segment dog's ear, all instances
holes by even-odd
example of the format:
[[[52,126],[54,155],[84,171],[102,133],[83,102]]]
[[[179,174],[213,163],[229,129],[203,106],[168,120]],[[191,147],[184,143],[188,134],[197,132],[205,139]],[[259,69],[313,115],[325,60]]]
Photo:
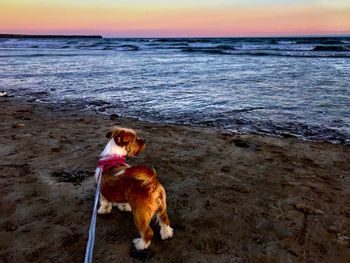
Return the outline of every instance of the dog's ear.
[[[116,135],[118,136],[114,136],[114,141],[115,139],[116,144],[122,147],[127,145],[135,139],[135,135],[132,133],[122,130]]]
[[[106,133],[106,137],[107,139],[111,139],[111,138],[113,134],[113,133],[114,132],[110,131]]]
[[[120,132],[120,128],[116,126],[113,126],[106,134],[106,138],[109,139],[110,139]]]

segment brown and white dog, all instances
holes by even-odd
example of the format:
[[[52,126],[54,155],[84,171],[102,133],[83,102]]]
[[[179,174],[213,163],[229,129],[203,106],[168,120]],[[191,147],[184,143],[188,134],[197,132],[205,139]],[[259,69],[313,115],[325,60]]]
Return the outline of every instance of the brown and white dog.
[[[160,227],[160,233],[162,240],[173,237],[173,230],[170,225],[166,209],[166,194],[164,188],[158,181],[155,171],[145,166],[138,166],[130,167],[124,162],[126,156],[135,156],[144,150],[145,146],[144,140],[138,138],[135,131],[131,129],[117,127],[113,127],[106,135],[109,141],[100,156],[99,166],[96,171],[96,178],[98,175],[99,169],[103,169],[101,181],[101,189],[99,214],[105,214],[110,213],[114,204],[122,211],[132,211],[135,225],[140,233],[141,237],[133,240],[136,250],[142,250],[148,248],[151,242],[153,231],[149,225],[153,216],[156,215],[158,223]]]

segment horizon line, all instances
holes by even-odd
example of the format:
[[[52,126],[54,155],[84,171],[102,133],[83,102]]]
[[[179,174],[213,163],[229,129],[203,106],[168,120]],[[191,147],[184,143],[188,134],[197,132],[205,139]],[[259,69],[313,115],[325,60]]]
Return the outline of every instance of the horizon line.
[[[201,39],[212,38],[285,38],[308,37],[350,37],[350,32],[348,33],[321,34],[303,34],[297,35],[299,34],[283,35],[265,35],[247,36],[241,35],[243,36],[111,36],[99,34],[32,34],[10,33],[0,33],[0,37],[21,37],[25,38],[36,37],[46,37],[51,38],[49,37],[56,38],[63,37],[72,38],[76,37],[93,38],[108,38],[131,39],[141,39],[139,38],[146,39],[170,39],[193,38]]]
[[[29,37],[38,38],[42,37],[53,38],[72,38],[76,37],[85,38],[108,38],[131,39],[158,39],[156,38],[163,39],[170,39],[193,38],[201,39],[210,38],[289,38],[308,37],[312,38],[313,37],[350,37],[350,33],[345,33],[323,34],[302,34],[298,35],[292,34],[294,35],[268,35],[264,36],[260,35],[252,36],[243,36],[245,35],[239,36],[107,36],[96,34],[90,34],[92,35],[86,34],[18,34],[0,33],[0,38],[31,38]]]

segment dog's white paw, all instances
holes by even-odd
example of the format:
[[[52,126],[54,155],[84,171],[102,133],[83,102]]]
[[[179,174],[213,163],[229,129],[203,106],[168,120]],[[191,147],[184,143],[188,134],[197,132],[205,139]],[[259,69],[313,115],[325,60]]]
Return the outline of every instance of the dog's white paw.
[[[162,225],[161,228],[160,233],[161,237],[163,240],[173,237],[174,230],[168,225]]]
[[[132,211],[130,204],[126,203],[118,203],[117,206],[120,211],[125,211],[129,212]]]
[[[143,250],[149,247],[150,243],[151,243],[150,241],[146,243],[142,238],[137,238],[133,240],[133,243],[136,249],[139,250]]]
[[[112,209],[112,206],[108,206],[104,205],[100,207],[98,211],[98,214],[106,214],[111,213]]]

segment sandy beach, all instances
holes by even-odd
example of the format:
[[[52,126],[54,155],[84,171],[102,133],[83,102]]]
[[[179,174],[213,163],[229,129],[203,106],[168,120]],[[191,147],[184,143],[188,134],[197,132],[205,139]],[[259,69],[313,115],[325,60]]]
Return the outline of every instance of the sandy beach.
[[[168,213],[176,234],[171,240],[163,241],[156,234],[148,251],[137,252],[132,249],[132,239],[138,236],[131,213],[119,211],[115,208],[111,214],[98,216],[94,255],[94,262],[137,262],[144,260],[151,262],[350,262],[350,147],[320,142],[307,142],[292,138],[280,138],[256,135],[238,135],[215,129],[153,123],[99,114],[72,106],[44,104],[19,98],[0,98],[1,133],[0,164],[0,262],[83,262],[96,185],[93,174],[99,155],[106,143],[105,133],[110,126],[117,125],[133,128],[146,140],[147,148],[139,157],[127,160],[129,164],[145,164],[156,169],[160,181],[166,189],[168,197]]]

